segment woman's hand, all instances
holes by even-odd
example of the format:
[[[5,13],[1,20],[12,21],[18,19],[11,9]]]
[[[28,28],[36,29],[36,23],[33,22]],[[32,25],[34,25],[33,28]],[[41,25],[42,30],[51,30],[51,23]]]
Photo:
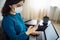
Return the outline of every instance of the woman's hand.
[[[31,35],[39,35],[41,33],[37,31],[34,32],[32,32]]]
[[[39,28],[35,26],[36,27],[30,26],[27,31],[26,34],[28,35],[33,34],[31,35],[35,34],[33,35],[38,34],[39,34],[36,30]]]

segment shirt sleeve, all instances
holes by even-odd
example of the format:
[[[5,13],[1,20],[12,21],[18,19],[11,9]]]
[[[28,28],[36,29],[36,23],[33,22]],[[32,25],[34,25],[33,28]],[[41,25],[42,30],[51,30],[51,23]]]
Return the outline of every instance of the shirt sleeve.
[[[6,20],[8,19],[4,20],[2,24],[3,24],[4,31],[5,31],[9,38],[16,40],[26,40],[28,38],[28,34],[27,36],[25,32],[23,32],[18,35],[16,35],[16,32],[14,28],[14,23],[10,20]]]

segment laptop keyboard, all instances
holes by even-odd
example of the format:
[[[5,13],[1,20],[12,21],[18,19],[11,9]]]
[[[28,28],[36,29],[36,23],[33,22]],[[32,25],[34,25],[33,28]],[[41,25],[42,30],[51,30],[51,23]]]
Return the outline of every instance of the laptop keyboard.
[[[45,40],[44,32],[42,31],[40,31],[40,35],[36,36],[34,36],[30,35],[29,40]]]
[[[36,40],[45,40],[44,32],[42,31],[40,31],[40,35],[36,36]]]

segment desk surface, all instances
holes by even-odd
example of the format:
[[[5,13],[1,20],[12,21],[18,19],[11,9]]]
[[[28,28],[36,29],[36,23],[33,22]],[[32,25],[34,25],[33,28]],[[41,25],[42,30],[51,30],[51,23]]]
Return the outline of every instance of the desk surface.
[[[38,23],[38,20],[31,20],[27,22],[24,24],[31,25],[35,25],[40,24],[38,25],[43,25],[43,20],[40,20]],[[52,22],[49,20],[48,23],[48,25]]]
[[[30,25],[37,25],[37,20],[32,20],[30,21],[25,23],[25,24]]]

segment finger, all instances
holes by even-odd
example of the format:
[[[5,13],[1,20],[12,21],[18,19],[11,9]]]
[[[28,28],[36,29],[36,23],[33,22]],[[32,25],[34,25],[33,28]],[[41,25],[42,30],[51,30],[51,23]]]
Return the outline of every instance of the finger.
[[[39,28],[37,27],[32,27],[31,30],[33,32],[37,30]]]
[[[37,27],[32,28],[35,30],[36,30],[39,28]]]
[[[34,27],[32,26],[31,26],[27,29],[32,29]]]
[[[40,33],[41,32],[35,31],[35,34],[39,35]]]
[[[36,31],[31,33],[33,34],[31,35],[39,35],[40,33]]]
[[[35,32],[40,34],[40,32],[36,31]]]

